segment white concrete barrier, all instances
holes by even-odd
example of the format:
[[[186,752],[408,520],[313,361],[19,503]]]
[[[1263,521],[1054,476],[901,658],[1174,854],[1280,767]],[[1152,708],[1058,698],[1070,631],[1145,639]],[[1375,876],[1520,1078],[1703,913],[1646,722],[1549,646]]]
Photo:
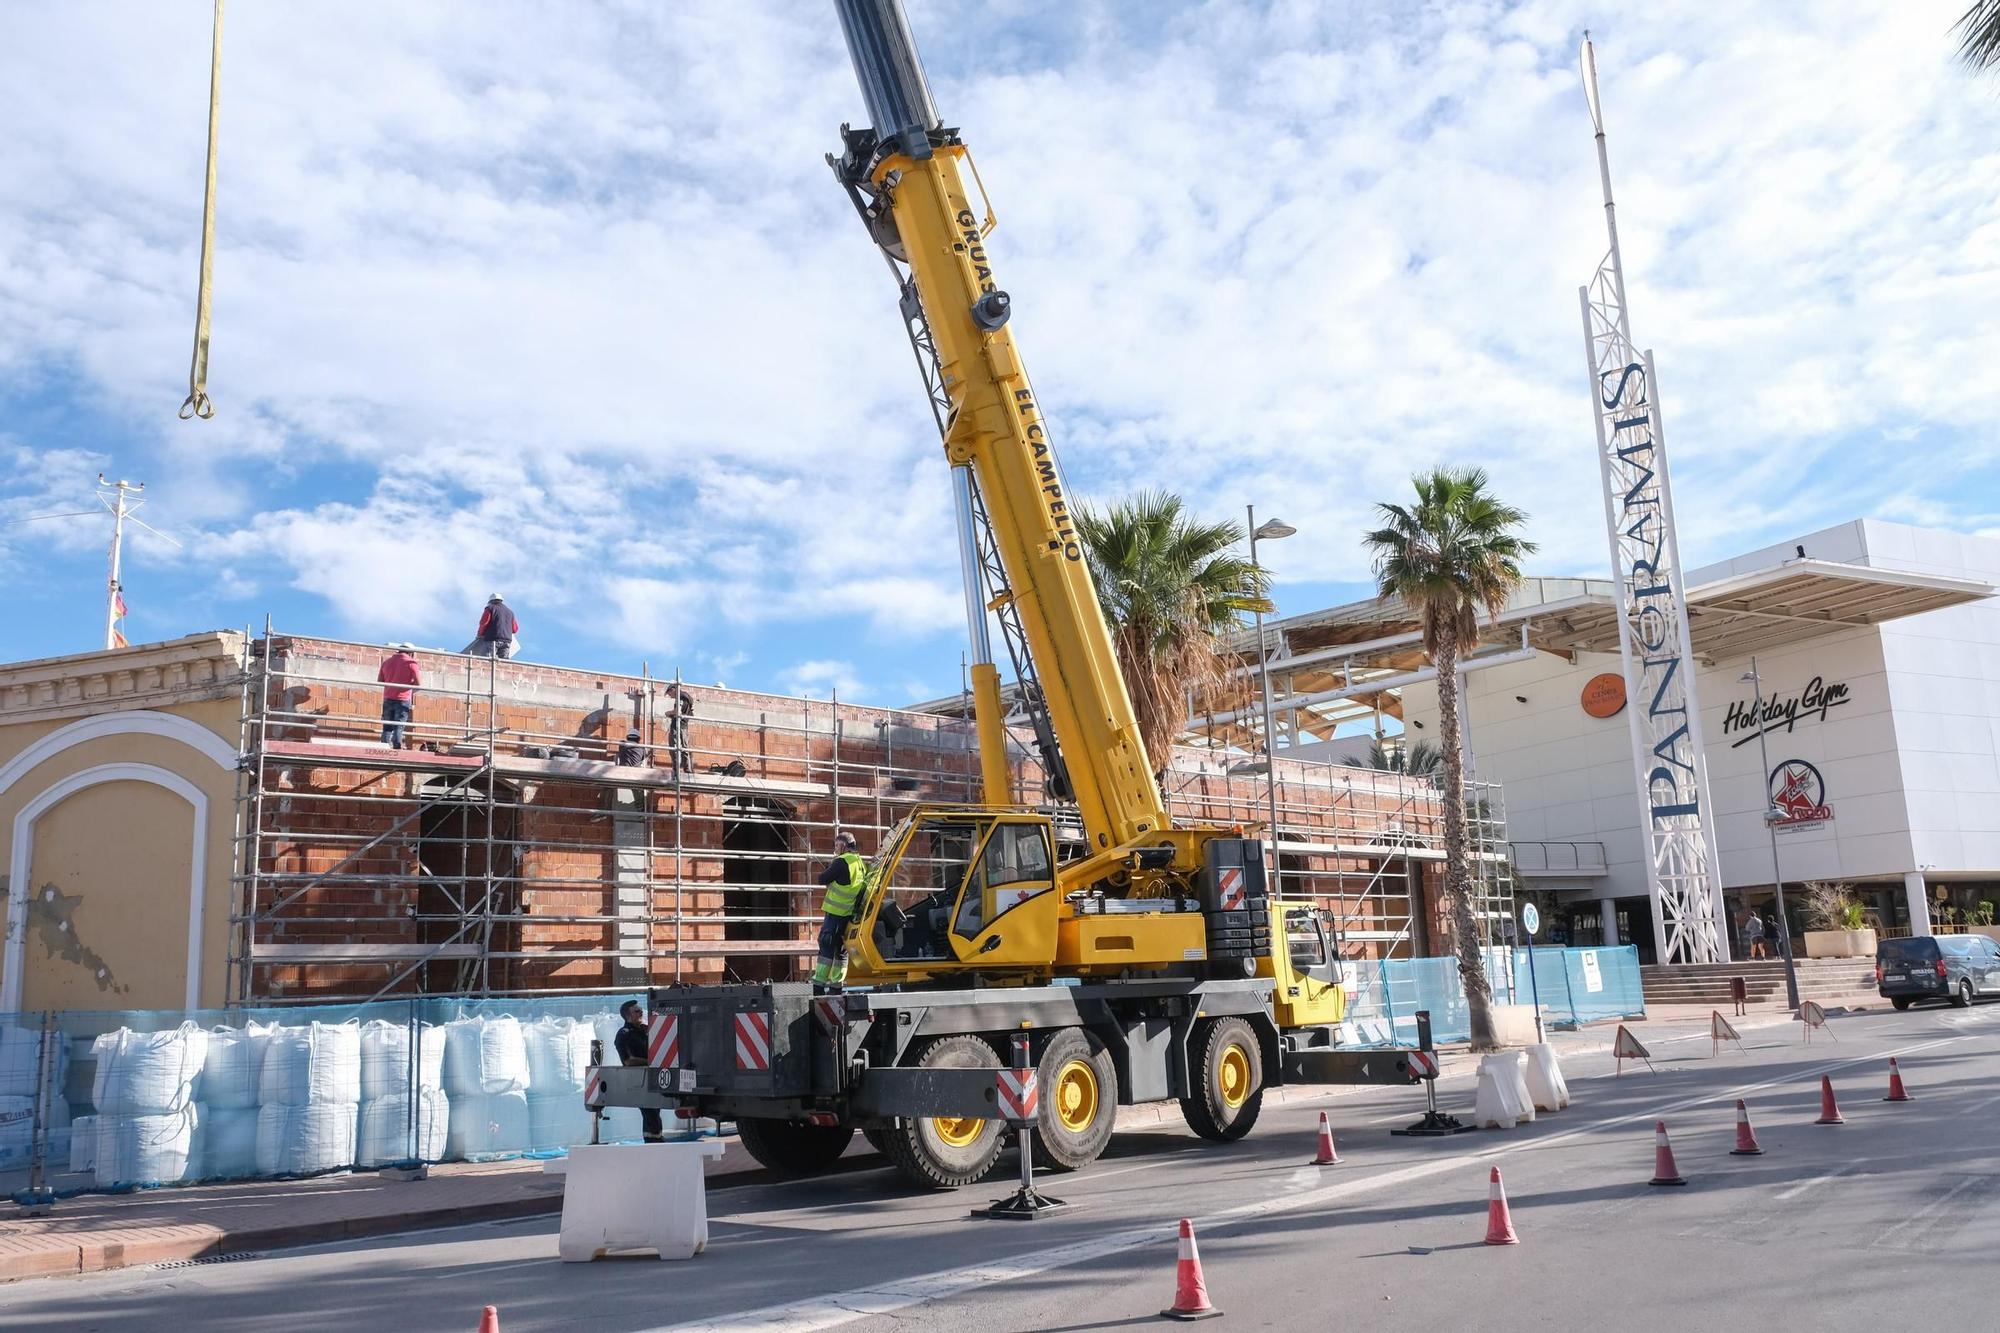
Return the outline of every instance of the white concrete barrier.
[[[1523,1073],[1524,1055],[1519,1050],[1483,1056],[1478,1068],[1475,1101],[1475,1123],[1482,1128],[1511,1128],[1520,1123],[1535,1120],[1535,1106],[1528,1093]]]
[[[1526,1054],[1526,1088],[1534,1106],[1540,1111],[1556,1111],[1569,1106],[1571,1099],[1553,1047],[1546,1042],[1528,1046]]]
[[[693,1142],[637,1145],[580,1145],[569,1150],[558,1255],[563,1262],[586,1262],[614,1251],[656,1251],[661,1259],[688,1259],[703,1251],[707,1242],[704,1159],[721,1156],[725,1148],[718,1140],[706,1139]]]

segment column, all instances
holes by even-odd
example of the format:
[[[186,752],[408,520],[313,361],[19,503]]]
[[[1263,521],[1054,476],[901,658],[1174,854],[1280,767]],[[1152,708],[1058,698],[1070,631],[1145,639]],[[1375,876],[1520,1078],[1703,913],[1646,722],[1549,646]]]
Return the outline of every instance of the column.
[[[1906,900],[1906,911],[1911,924],[1911,935],[1916,936],[1928,936],[1933,933],[1930,916],[1928,891],[1924,875],[1920,870],[1904,873],[1904,884]]]
[[[1617,915],[1616,900],[1609,898],[1601,898],[1598,903],[1602,934],[1602,943],[1606,946],[1615,946],[1619,944],[1617,924]]]

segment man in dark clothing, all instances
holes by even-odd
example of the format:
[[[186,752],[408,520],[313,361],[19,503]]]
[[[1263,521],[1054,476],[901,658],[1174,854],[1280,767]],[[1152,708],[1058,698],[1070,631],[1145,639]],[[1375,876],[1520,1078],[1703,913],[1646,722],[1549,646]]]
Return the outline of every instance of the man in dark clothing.
[[[677,771],[684,775],[689,772],[688,721],[693,712],[692,699],[677,685],[669,684],[666,691],[668,698],[666,706],[669,756]]]
[[[519,621],[498,593],[491,595],[480,618],[475,640],[475,650],[478,655],[487,655],[502,659],[510,658],[519,629]]]
[[[382,707],[382,742],[393,749],[402,749],[406,724],[412,718],[414,689],[421,684],[421,674],[410,643],[394,644],[395,652],[380,664],[377,681],[384,685]]]
[[[650,766],[650,759],[646,750],[640,743],[641,733],[636,729],[631,729],[626,733],[624,742],[618,747],[616,761],[618,765],[628,767],[643,767]]]
[[[616,1035],[614,1044],[621,1066],[647,1066],[648,1031],[642,1008],[637,1000],[626,1001],[620,1011],[624,1023]],[[665,1142],[661,1112],[658,1108],[641,1107],[643,1139],[649,1143]]]

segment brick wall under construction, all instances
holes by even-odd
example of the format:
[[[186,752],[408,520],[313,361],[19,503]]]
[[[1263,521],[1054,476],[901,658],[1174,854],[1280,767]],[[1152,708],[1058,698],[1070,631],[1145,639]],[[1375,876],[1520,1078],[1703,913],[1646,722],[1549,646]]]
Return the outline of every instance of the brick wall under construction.
[[[425,993],[495,994],[631,987],[677,980],[792,978],[810,964],[820,871],[837,827],[856,831],[867,854],[914,803],[977,799],[978,764],[971,724],[958,718],[678,684],[691,709],[676,733],[675,682],[444,653],[417,653],[423,680],[403,749],[384,747],[376,671],[387,649],[320,638],[280,635],[248,645],[230,994],[240,1002]],[[1281,760],[1277,766],[1284,892],[1318,897],[1341,919],[1352,958],[1423,952],[1443,937],[1426,889],[1442,828],[1439,793],[1421,778]],[[1260,828],[1268,822],[1266,778],[1229,773],[1226,755],[1184,749],[1168,773],[1169,804],[1178,817]],[[1023,733],[1010,748],[1016,800],[1039,802],[1042,775]],[[615,763],[626,730],[639,730],[644,764]]]

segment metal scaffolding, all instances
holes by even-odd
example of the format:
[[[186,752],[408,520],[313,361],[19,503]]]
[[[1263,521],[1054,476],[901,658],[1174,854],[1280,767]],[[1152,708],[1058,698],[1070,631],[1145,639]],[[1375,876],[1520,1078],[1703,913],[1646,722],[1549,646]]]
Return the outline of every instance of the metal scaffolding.
[[[701,980],[791,978],[813,951],[818,871],[830,858],[836,828],[853,830],[869,854],[913,804],[979,800],[977,743],[970,719],[700,687],[642,672],[628,676],[426,650],[419,707],[399,750],[383,745],[377,646],[271,632],[244,638],[228,994],[237,1005],[426,994],[523,995]],[[1403,775],[1280,760],[1277,811],[1284,892],[1321,900],[1344,924],[1350,957],[1407,956],[1441,951],[1430,924],[1410,906],[1443,858],[1441,801],[1434,787]],[[1183,750],[1169,774],[1169,806],[1179,818],[1260,828],[1268,818],[1264,783],[1235,777],[1212,755]],[[1497,944],[1512,909],[1498,792],[1484,787],[1467,804],[1487,942]],[[1025,729],[1010,748],[1016,789],[1029,804],[1041,802],[1044,784]],[[626,719],[641,733],[645,765],[614,762]],[[561,717],[559,730],[523,722],[530,706]],[[562,693],[601,699],[596,709],[545,702]]]

